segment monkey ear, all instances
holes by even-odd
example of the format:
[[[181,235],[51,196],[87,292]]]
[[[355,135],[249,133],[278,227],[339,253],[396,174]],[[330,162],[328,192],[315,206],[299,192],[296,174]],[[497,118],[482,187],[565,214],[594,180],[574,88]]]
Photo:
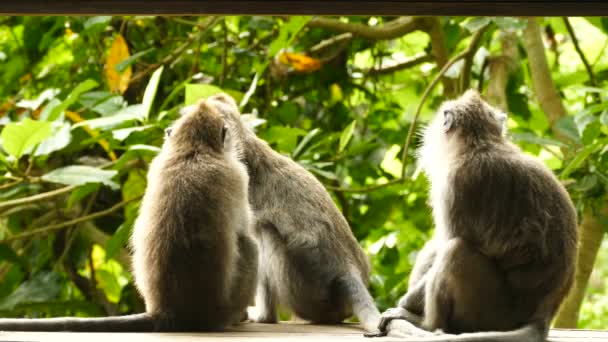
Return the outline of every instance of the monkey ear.
[[[454,121],[454,114],[453,112],[449,110],[446,110],[443,112],[444,116],[444,120],[443,127],[445,132],[447,132],[452,128]]]

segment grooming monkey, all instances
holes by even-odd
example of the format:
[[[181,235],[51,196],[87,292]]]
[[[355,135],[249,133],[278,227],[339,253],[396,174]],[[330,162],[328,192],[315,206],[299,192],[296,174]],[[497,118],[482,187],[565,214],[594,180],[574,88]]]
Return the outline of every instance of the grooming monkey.
[[[567,192],[550,170],[538,161],[524,154],[504,137],[506,115],[486,104],[475,91],[468,91],[460,99],[445,102],[424,133],[423,144],[419,152],[421,164],[431,183],[430,198],[436,230],[434,237],[421,251],[411,276],[408,293],[399,301],[398,307],[384,313],[380,326],[382,331],[388,326],[390,335],[407,335],[412,332],[393,327],[393,319],[403,318],[427,331],[440,331],[453,334],[412,340],[417,341],[493,341],[541,342],[546,339],[551,320],[572,284],[577,239],[575,210]]]
[[[145,302],[147,313],[124,316],[94,318],[0,319],[0,330],[47,331],[69,330],[74,331],[185,331],[220,330],[231,324],[240,322],[254,296],[257,270],[257,247],[250,234],[253,217],[249,206],[247,186],[248,178],[245,167],[238,161],[233,138],[227,130],[222,117],[210,102],[201,101],[184,112],[169,131],[160,153],[151,163],[147,178],[148,183],[135,224],[131,241],[133,252],[133,269],[136,285]]]
[[[257,314],[252,314],[254,322],[277,323],[277,304],[289,307],[299,317],[315,323],[338,323],[355,314],[367,331],[376,331],[381,316],[366,287],[369,278],[370,268],[367,258],[352,233],[348,224],[323,186],[315,177],[294,161],[272,150],[267,144],[241,123],[239,111],[233,99],[224,93],[209,97],[209,102],[216,104],[229,123],[229,129],[234,133],[250,178],[249,185],[250,200],[256,217],[255,234],[259,243],[260,257],[256,303]]]

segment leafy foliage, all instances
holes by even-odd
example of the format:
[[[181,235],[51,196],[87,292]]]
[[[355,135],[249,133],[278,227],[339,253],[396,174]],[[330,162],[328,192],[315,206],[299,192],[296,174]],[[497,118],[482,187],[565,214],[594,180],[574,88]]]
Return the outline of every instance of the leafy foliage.
[[[457,95],[468,78],[470,85],[487,93],[504,52],[503,36],[515,35],[515,49],[520,55],[503,90],[510,113],[509,125],[513,139],[528,153],[541,158],[566,184],[580,211],[605,205],[608,176],[608,93],[604,88],[608,78],[607,27],[604,18],[571,18],[582,50],[590,62],[596,80],[592,82],[560,18],[547,18],[542,21],[553,78],[569,114],[554,125],[567,139],[558,138],[532,91],[527,57],[519,36],[527,25],[522,18],[410,18],[419,29],[372,38],[342,29],[337,18],[328,24],[311,17],[94,17],[0,17],[0,136],[0,308],[2,316],[101,315],[142,311],[142,305],[132,284],[126,245],[137,211],[137,201],[101,216],[90,216],[143,194],[147,167],[162,143],[164,130],[177,117],[180,106],[224,90],[239,101],[246,121],[274,148],[299,162],[327,186],[373,263],[371,290],[381,310],[390,307],[404,291],[417,251],[433,232],[427,200],[428,183],[415,166],[416,135],[404,159],[404,142],[426,87],[450,57],[466,49],[477,31],[482,35],[469,61],[461,60],[449,69],[423,105],[420,120],[424,122],[443,99]],[[380,29],[394,18],[372,17],[349,17],[340,19],[365,30]],[[607,318],[595,314],[594,305],[585,303],[582,324],[589,327],[605,326]],[[605,284],[594,284],[592,299],[606,303],[608,291]],[[59,230],[47,231],[44,227],[74,219],[79,222]],[[429,23],[440,28],[428,33]],[[596,265],[605,274],[605,263]],[[40,233],[25,235],[34,229]]]

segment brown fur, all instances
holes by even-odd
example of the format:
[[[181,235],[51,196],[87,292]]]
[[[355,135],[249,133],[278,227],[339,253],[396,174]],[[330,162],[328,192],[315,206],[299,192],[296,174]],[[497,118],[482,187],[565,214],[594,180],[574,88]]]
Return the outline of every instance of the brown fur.
[[[213,96],[209,101],[216,103],[230,124],[229,128],[235,135],[250,177],[249,193],[256,219],[255,232],[260,244],[260,261],[258,294],[256,298],[256,312],[253,318],[259,322],[275,323],[277,319],[276,306],[283,305],[293,310],[298,317],[317,323],[337,323],[355,314],[367,330],[376,330],[380,315],[366,288],[370,272],[368,260],[352,233],[348,224],[321,183],[311,174],[294,161],[274,151],[263,141],[241,123],[238,109],[233,99],[224,94]]]
[[[550,170],[538,161],[524,154],[504,137],[504,115],[484,102],[475,91],[469,91],[460,98],[443,104],[437,116],[425,131],[423,145],[420,150],[420,160],[431,182],[431,202],[436,229],[435,236],[418,258],[411,278],[409,291],[399,303],[399,308],[385,314],[384,326],[399,314],[430,332],[437,330],[457,334],[471,332],[498,331],[494,333],[478,333],[436,337],[432,340],[451,341],[540,341],[545,338],[552,318],[572,284],[577,240],[576,227],[576,212],[567,192]]]
[[[133,250],[133,268],[136,284],[145,302],[147,313],[120,317],[90,318],[24,319],[0,320],[0,330],[35,330],[48,331],[61,330],[84,331],[183,331],[220,330],[231,324],[239,322],[254,294],[257,270],[257,248],[250,235],[251,214],[248,202],[247,184],[248,178],[245,167],[237,160],[230,134],[224,140],[225,132],[224,120],[212,105],[202,101],[188,109],[174,125],[159,154],[152,162],[148,174],[148,183],[135,225],[131,243]]]

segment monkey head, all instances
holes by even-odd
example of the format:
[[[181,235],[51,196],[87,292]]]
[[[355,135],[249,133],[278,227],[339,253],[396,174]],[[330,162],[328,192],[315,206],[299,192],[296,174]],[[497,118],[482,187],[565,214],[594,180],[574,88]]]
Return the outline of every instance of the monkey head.
[[[423,142],[418,151],[420,165],[428,172],[432,172],[431,168],[436,169],[445,163],[450,161],[455,154],[464,146],[477,146],[487,143],[503,142],[506,131],[506,123],[507,115],[483,101],[476,90],[468,90],[463,95],[456,99],[443,102],[435,116],[423,131]]]
[[[194,148],[209,148],[216,152],[221,152],[230,147],[230,141],[227,127],[224,119],[217,108],[215,103],[207,100],[200,100],[192,105],[185,107],[180,111],[181,117],[172,124],[172,126],[165,131],[167,137],[166,142],[174,146]]]

